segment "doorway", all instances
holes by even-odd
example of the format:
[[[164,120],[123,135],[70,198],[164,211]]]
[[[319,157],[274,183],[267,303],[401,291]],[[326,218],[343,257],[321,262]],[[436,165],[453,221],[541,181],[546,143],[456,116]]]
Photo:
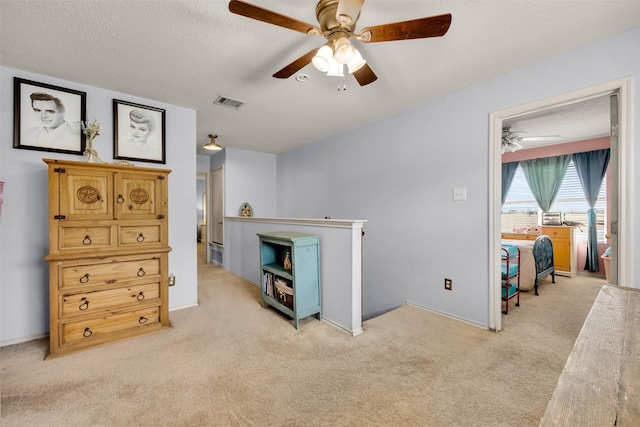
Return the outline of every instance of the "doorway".
[[[197,172],[196,195],[197,224],[196,222],[197,231],[198,257],[205,257],[198,260],[207,262],[206,255],[206,251],[201,250],[201,246],[206,246],[207,238],[207,227],[208,223],[207,216],[207,195],[208,193],[207,172]]]
[[[631,242],[627,235],[630,229],[629,184],[628,179],[630,168],[630,116],[631,88],[630,79],[626,78],[570,93],[492,113],[490,115],[489,151],[490,155],[489,221],[489,294],[490,298],[489,327],[497,331],[502,330],[500,271],[500,259],[501,229],[500,223],[501,205],[501,147],[503,120],[563,105],[570,104],[598,96],[617,93],[619,110],[618,143],[619,150],[616,156],[618,185],[618,224],[617,235],[618,239],[617,276],[620,283],[628,283],[632,276],[631,265]]]

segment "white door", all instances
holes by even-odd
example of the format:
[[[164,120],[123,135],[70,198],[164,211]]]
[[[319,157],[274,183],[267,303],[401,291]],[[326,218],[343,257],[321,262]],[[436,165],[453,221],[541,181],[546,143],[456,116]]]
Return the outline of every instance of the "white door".
[[[211,172],[211,198],[210,205],[211,219],[210,228],[211,232],[210,241],[223,246],[224,240],[224,224],[223,219],[224,215],[223,202],[224,199],[223,194],[223,168],[221,167]]]
[[[619,97],[617,93],[613,93],[610,97],[611,133],[610,140],[610,145],[609,180],[610,190],[608,191],[610,208],[609,209],[609,219],[608,235],[611,252],[608,282],[617,285],[618,281],[618,229],[619,177],[618,157],[619,155],[618,138],[618,119]]]

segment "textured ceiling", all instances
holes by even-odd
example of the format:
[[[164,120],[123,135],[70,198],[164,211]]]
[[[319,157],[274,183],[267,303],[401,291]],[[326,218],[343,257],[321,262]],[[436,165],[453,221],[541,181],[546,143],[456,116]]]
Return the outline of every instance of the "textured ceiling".
[[[560,139],[551,142],[547,141],[519,141],[524,149],[540,146],[565,143],[606,136],[610,134],[610,100],[609,95],[601,96],[566,105],[550,108],[503,121],[503,126],[510,127],[512,131],[524,131],[518,136],[529,137],[560,136]]]
[[[349,74],[343,78],[327,77],[308,65],[301,71],[310,77],[302,84],[293,77],[285,80],[274,79],[271,75],[307,51],[324,43],[321,37],[302,34],[232,14],[225,0],[132,0],[20,1],[0,0],[0,65],[191,108],[197,110],[197,146],[204,144],[209,133],[218,133],[220,145],[242,149],[278,153],[317,141],[461,89],[541,61],[577,47],[640,26],[640,1],[550,1],[450,0],[436,1],[370,0],[365,2],[357,28],[452,12],[452,27],[444,37],[357,45],[379,80],[361,88]],[[254,4],[316,25],[314,0],[253,0]],[[212,105],[219,94],[247,102],[238,110]]]

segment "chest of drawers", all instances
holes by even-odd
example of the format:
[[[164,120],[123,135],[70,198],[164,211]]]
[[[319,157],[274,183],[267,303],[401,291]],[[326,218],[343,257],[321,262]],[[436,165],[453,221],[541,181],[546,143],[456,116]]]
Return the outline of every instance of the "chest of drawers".
[[[49,262],[50,342],[48,357],[72,352],[90,347],[157,331],[170,326],[168,315],[168,254],[171,249],[168,245],[168,170],[43,159],[48,165],[49,195],[49,253],[44,259]]]

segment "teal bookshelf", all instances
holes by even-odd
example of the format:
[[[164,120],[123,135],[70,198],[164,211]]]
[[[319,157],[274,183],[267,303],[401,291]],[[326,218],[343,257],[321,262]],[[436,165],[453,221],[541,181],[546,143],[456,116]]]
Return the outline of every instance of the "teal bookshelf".
[[[279,231],[281,232],[258,233],[260,248],[260,263],[262,283],[261,288],[261,304],[263,308],[267,304],[292,318],[297,330],[301,319],[314,315],[320,320],[321,316],[320,252],[318,236],[300,233]]]

